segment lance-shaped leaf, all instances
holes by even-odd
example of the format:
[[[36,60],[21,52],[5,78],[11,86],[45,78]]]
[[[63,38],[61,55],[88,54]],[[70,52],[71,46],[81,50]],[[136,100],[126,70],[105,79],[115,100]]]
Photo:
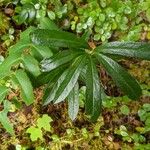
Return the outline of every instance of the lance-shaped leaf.
[[[28,71],[35,77],[39,76],[41,72],[40,71],[39,64],[37,60],[35,58],[28,54],[29,55],[23,55],[22,57],[23,63],[27,71]]]
[[[15,54],[20,53],[20,54],[24,51],[30,48],[31,46],[31,41],[30,43],[27,41],[19,41],[19,42],[9,48],[9,54],[12,55],[10,54]]]
[[[126,57],[132,57],[141,59],[150,60],[150,43],[138,42],[112,42],[105,44],[96,48],[95,51],[98,52],[105,54],[112,55],[116,55]]]
[[[31,42],[29,34],[31,34],[29,33],[35,30],[35,28],[33,27],[29,27],[29,28],[20,34],[20,40],[14,45],[9,48],[9,53],[10,55],[19,53],[21,54],[26,51],[30,52],[30,54],[34,57],[39,60],[42,60],[44,58],[48,58],[52,56],[52,50],[48,47],[43,46],[35,45]]]
[[[68,98],[68,111],[69,117],[72,119],[70,120],[74,120],[76,117],[78,113],[79,109],[79,87],[78,82],[77,82],[74,87],[69,94],[67,98]]]
[[[52,101],[54,101],[54,103],[58,103],[64,100],[69,94],[72,89],[75,85],[77,81],[79,76],[82,69],[85,65],[86,61],[86,56],[82,55],[78,57],[77,57],[71,66],[66,70],[65,70],[58,80],[54,85],[53,88],[50,93],[46,100],[44,101],[44,105],[46,105]]]
[[[54,85],[57,81],[63,72],[64,72],[65,68],[62,67],[58,67],[60,68],[57,68],[54,70],[50,72],[46,75],[45,76],[45,80],[43,77],[44,80],[41,81],[46,81],[47,80],[46,84],[47,83],[48,83],[45,88],[44,93],[43,100],[45,101],[48,97]]]
[[[20,88],[21,88],[21,96],[24,101],[26,104],[27,105],[29,105],[33,103],[34,99],[33,88],[29,79],[26,73],[24,72],[26,71],[21,70],[17,70],[15,74],[15,77],[18,83]]]
[[[43,101],[47,100],[47,98],[48,98],[51,91],[52,91],[53,87],[59,78],[60,77],[60,73],[59,75],[57,75],[52,78],[50,78],[50,80],[46,87],[44,91]]]
[[[91,36],[92,32],[90,29],[89,31],[87,31],[83,34],[81,38],[88,42],[89,38],[90,40],[90,34]]]
[[[31,44],[31,48],[30,46],[31,50],[31,55],[36,58],[36,59],[40,61],[44,58],[50,58],[53,54],[53,50],[51,48],[44,46],[42,46]]]
[[[7,116],[8,113],[10,108],[11,104],[9,101],[5,100],[4,103],[4,108],[0,113],[0,122],[6,130],[6,131],[12,135],[14,135],[13,125],[11,124]]]
[[[7,94],[8,90],[9,89],[5,86],[0,86],[0,105],[1,103]]]
[[[36,79],[37,82],[36,83],[37,86],[40,86],[48,83],[53,80],[56,76],[62,74],[66,68],[67,65],[68,67],[68,64],[66,65],[67,64],[63,65],[59,67],[58,67],[55,69],[49,72],[45,72],[39,75]]]
[[[88,45],[86,41],[81,38],[77,38],[74,34],[68,32],[62,31],[50,30],[42,29],[38,29],[36,30],[30,34],[32,42],[38,45],[53,47],[61,47],[68,48],[66,47],[77,48],[88,48]]]
[[[10,70],[12,66],[20,62],[21,60],[21,54],[11,54],[13,55],[9,55],[3,62],[0,66],[0,79],[10,75]]]
[[[141,89],[139,85],[135,79],[129,74],[128,75],[127,71],[123,68],[116,62],[110,58],[109,58],[106,56],[101,54],[97,54],[94,56],[96,56],[98,60],[103,66],[112,78],[117,85],[117,86],[121,88],[122,91],[130,97],[128,98],[134,99],[138,99],[141,94]]]
[[[79,77],[79,81],[80,79],[83,84],[87,82],[86,81],[87,75],[86,75],[88,71],[87,68],[87,66],[85,66],[82,70]],[[105,99],[107,95],[106,94],[103,88],[102,83],[100,84],[101,88],[100,86],[101,90],[101,98],[102,100]]]
[[[40,28],[44,29],[55,30],[60,30],[60,29],[53,21],[46,17],[42,17],[40,20],[40,25],[39,23]]]
[[[48,47],[36,45],[32,44],[31,41],[19,41],[19,42],[12,46],[9,50],[10,55],[19,53],[20,54],[24,52],[25,51],[29,51],[33,57],[34,57],[39,60],[42,60],[44,58],[48,58],[52,56],[53,55],[52,50]]]
[[[63,51],[55,55],[48,59],[43,60],[41,63],[42,71],[44,72],[48,72],[54,69],[55,69],[60,66],[66,63],[67,63],[78,56],[80,53],[67,51]]]
[[[29,34],[33,31],[36,30],[36,27],[31,26],[29,27],[25,30],[26,31],[21,32],[20,37],[20,41],[26,41],[30,42]]]
[[[15,45],[11,46],[8,50],[9,50],[9,54],[20,53],[21,53],[25,50],[30,48],[32,44],[31,45],[30,37],[29,36],[30,32],[35,30],[35,28],[31,26],[31,27],[28,28],[20,34],[20,39]]]
[[[87,70],[88,70],[86,74],[86,94],[85,109],[87,114],[91,115],[91,119],[92,121],[96,121],[100,114],[101,110],[101,102],[102,104],[101,95],[101,90],[100,85],[99,78],[98,74],[97,69],[90,55],[89,57],[87,66]]]

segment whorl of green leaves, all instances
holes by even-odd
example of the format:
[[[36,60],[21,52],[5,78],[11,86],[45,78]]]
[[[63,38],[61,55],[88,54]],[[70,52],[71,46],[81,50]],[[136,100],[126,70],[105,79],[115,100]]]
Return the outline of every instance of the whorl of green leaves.
[[[128,57],[132,57],[141,59],[150,60],[150,43],[130,42],[113,42],[101,45],[94,49],[90,50],[84,38],[75,38],[73,34],[62,31],[45,30],[37,29],[30,34],[32,42],[39,45],[48,46],[56,45],[61,48],[65,48],[65,50],[60,50],[59,52],[48,59],[41,62],[41,65],[43,72],[51,75],[53,71],[57,70],[57,74],[56,78],[50,78],[47,86],[47,90],[45,90],[45,95],[43,100],[44,106],[52,102],[57,103],[61,102],[66,99],[68,99],[68,106],[69,114],[71,119],[75,119],[75,115],[77,115],[78,108],[78,104],[77,102],[78,96],[77,96],[79,88],[76,86],[80,84],[80,79],[82,79],[86,87],[86,92],[85,109],[87,113],[91,116],[91,121],[96,121],[100,114],[101,108],[102,99],[101,94],[102,96],[103,91],[102,87],[100,83],[100,78],[98,72],[99,72],[96,66],[100,64],[105,68],[108,73],[112,78],[118,87],[130,98],[136,100],[141,96],[141,90],[140,86],[134,78],[123,68],[114,60],[113,61],[113,56],[121,57],[125,58]],[[62,70],[62,68],[65,64],[67,67]],[[70,110],[74,110],[72,114]]]
[[[9,55],[0,66],[0,79],[7,80],[6,76],[15,83],[20,90],[20,95],[24,102],[28,105],[32,104],[34,99],[33,90],[36,87],[46,84],[46,87],[44,91],[43,102],[43,106],[51,103],[55,104],[67,100],[68,104],[68,114],[73,121],[76,117],[79,109],[79,93],[81,82],[86,86],[86,91],[85,110],[87,114],[91,116],[91,121],[96,121],[101,113],[102,101],[104,98],[104,90],[100,80],[99,71],[97,65],[101,64],[112,78],[118,87],[131,99],[136,100],[141,96],[141,88],[135,79],[122,67],[112,58],[122,58],[131,57],[141,59],[150,60],[150,43],[132,42],[112,42],[98,46],[94,49],[91,50],[87,42],[87,36],[90,34],[80,37],[76,37],[74,34],[59,30],[54,24],[54,23],[45,19],[42,25],[42,29],[36,29],[31,27],[21,34],[20,41],[9,49]],[[0,96],[3,100],[9,91],[6,87],[2,85],[2,89],[0,91]],[[49,24],[50,29],[47,28]]]

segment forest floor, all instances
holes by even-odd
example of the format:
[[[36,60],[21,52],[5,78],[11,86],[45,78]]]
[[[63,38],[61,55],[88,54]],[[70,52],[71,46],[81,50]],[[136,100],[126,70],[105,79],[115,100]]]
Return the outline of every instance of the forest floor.
[[[38,88],[34,91],[35,97],[35,101],[32,105],[28,106],[24,105],[19,109],[19,105],[17,109],[13,104],[8,116],[10,121],[14,126],[15,136],[10,136],[6,131],[0,123],[0,150],[47,150],[45,149],[54,150],[122,150],[150,150],[150,126],[147,125],[150,124],[150,62],[146,61],[128,60],[129,61],[122,60],[120,63],[138,80],[142,88],[142,95],[139,101],[132,101],[126,96],[124,96],[114,84],[111,79],[102,68],[100,72],[102,79],[101,79],[105,87],[105,91],[111,97],[103,101],[103,107],[101,115],[96,123],[89,122],[89,117],[84,112],[84,98],[85,100],[84,89],[80,94],[80,110],[76,120],[72,122],[68,116],[67,103],[64,102],[56,105],[50,105],[42,107],[42,103],[43,87]],[[0,35],[7,35],[6,28],[13,26],[15,34],[15,41],[4,40],[0,40],[0,55],[4,57],[8,54],[7,49],[16,42],[20,34],[26,27],[25,25],[17,25],[8,21],[6,16],[6,26],[0,28]],[[51,118],[50,126],[51,130],[49,131],[42,130],[42,135],[43,139],[39,139],[33,142],[31,138],[32,134],[27,133],[27,129],[33,126],[37,127],[37,122],[38,118],[43,116],[44,114],[48,114]],[[149,120],[146,122],[143,121],[139,113],[141,110],[145,110],[145,115],[149,116]],[[15,91],[7,96],[7,98],[10,102],[15,96],[18,96],[18,91]],[[11,10],[7,11],[7,16],[11,16]],[[0,105],[0,110],[3,111],[3,105]],[[38,137],[37,133],[32,135]]]

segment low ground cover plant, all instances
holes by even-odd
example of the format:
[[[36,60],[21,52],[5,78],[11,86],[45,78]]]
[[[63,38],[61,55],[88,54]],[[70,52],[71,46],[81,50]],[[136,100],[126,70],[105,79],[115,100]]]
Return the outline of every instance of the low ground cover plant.
[[[78,92],[79,88],[80,80],[86,85],[86,94],[85,107],[86,113],[91,116],[91,120],[96,121],[99,116],[101,109],[101,104],[104,93],[101,83],[99,81],[98,69],[97,69],[96,65],[101,64],[106,70],[112,78],[117,85],[128,97],[135,100],[139,98],[141,94],[141,89],[139,85],[136,80],[123,69],[116,61],[118,58],[118,56],[123,58],[128,57],[133,57],[148,60],[150,59],[149,43],[131,42],[111,42],[97,47],[93,49],[90,48],[88,44],[83,37],[79,38],[75,37],[73,34],[62,31],[52,30],[38,29],[30,34],[33,43],[42,46],[55,47],[64,48],[56,54],[55,54],[49,59],[44,59],[41,63],[42,72],[47,72],[48,75],[56,71],[58,76],[54,78],[49,78],[50,80],[45,91],[45,95],[43,100],[44,106],[52,102],[55,104],[60,102],[68,98],[68,106],[72,113],[70,113],[72,120],[75,119],[78,109]],[[61,69],[65,65],[67,65],[63,71],[63,73]],[[115,56],[117,56],[114,61]]]
[[[74,120],[78,114],[79,106],[79,90],[82,85],[86,85],[85,112],[92,117],[89,118],[93,121],[97,120],[101,112],[102,100],[104,99],[105,95],[102,83],[100,81],[99,70],[97,66],[103,66],[116,84],[128,97],[136,101],[142,94],[140,86],[136,80],[122,67],[116,62],[122,58],[133,58],[150,60],[150,44],[143,42],[112,42],[98,46],[95,48],[90,47],[87,41],[88,37],[84,35],[82,37],[78,37],[71,33],[60,30],[55,24],[45,17],[40,24],[40,29],[31,27],[21,34],[20,41],[9,49],[9,55],[0,66],[0,79],[3,79],[1,91],[2,103],[9,91],[13,91],[18,86],[20,90],[20,95],[24,102],[28,105],[32,104],[34,101],[33,89],[42,85],[47,85],[44,91],[43,102],[44,107],[50,103],[57,104],[67,99],[68,105],[68,110],[70,118]]]

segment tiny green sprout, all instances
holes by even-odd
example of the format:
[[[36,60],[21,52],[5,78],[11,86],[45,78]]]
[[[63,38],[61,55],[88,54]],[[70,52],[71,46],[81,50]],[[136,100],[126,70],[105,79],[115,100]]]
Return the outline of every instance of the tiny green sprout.
[[[127,115],[129,115],[130,111],[129,107],[125,105],[124,105],[122,106],[121,106],[120,110],[122,114]]]

